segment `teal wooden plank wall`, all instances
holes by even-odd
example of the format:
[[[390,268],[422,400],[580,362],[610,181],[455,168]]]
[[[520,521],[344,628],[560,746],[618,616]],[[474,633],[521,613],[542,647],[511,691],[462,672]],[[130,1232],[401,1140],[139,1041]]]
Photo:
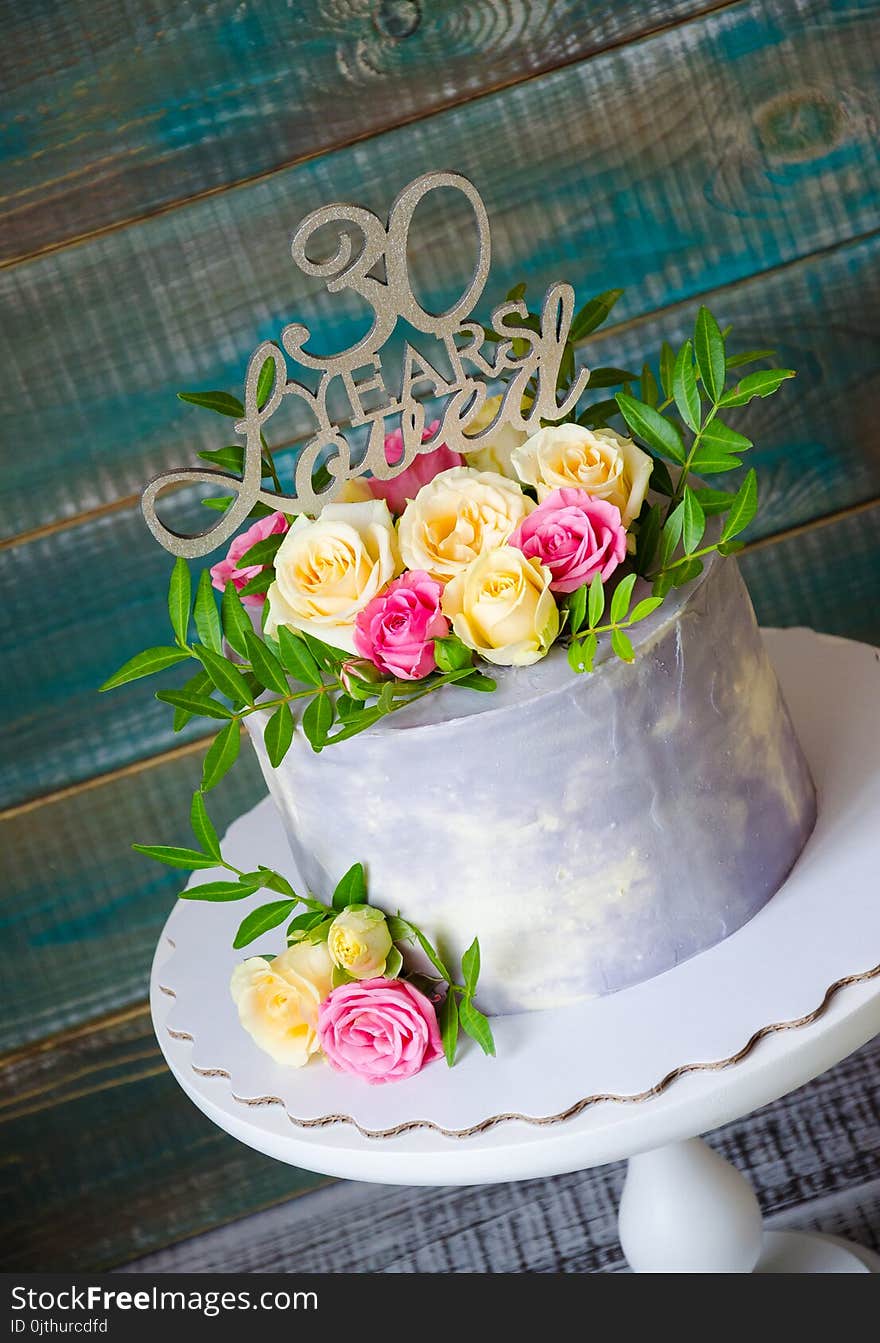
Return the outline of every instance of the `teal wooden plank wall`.
[[[196,728],[177,737],[142,686],[99,699],[96,684],[135,648],[165,638],[162,588],[169,561],[146,534],[135,501],[147,476],[224,441],[222,424],[175,401],[178,387],[238,387],[249,349],[295,316],[320,319],[340,344],[359,314],[309,285],[288,262],[287,237],[300,216],[323,201],[349,197],[380,209],[420,170],[452,165],[478,182],[493,221],[492,297],[523,277],[537,290],[561,275],[585,292],[620,284],[627,291],[592,359],[629,365],[686,329],[702,299],[734,326],[742,348],[771,340],[801,377],[777,399],[749,411],[765,502],[742,565],[761,618],[880,642],[880,433],[880,173],[875,128],[880,117],[880,4],[847,0],[656,0],[608,5],[589,0],[365,0],[351,4],[111,0],[31,0],[0,13],[0,161],[0,350],[7,393],[0,495],[1,633],[6,743],[0,781],[3,1058],[0,1260],[20,1268],[104,1267],[240,1216],[317,1182],[257,1157],[218,1135],[175,1088],[153,1045],[144,1005],[149,959],[177,882],[130,853],[132,837],[185,838],[185,805],[204,751]],[[420,219],[412,262],[426,292],[440,301],[463,271],[454,216]],[[259,797],[258,771],[248,759],[216,797],[222,823]],[[81,1210],[75,1218],[33,1215],[35,1203]],[[292,415],[280,441],[294,444],[304,425]]]

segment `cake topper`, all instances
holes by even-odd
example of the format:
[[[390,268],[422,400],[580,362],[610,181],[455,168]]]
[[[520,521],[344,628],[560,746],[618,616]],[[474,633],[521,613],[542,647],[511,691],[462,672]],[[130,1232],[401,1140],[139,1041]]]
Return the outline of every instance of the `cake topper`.
[[[372,326],[356,343],[334,354],[317,356],[307,350],[312,333],[303,323],[288,324],[281,333],[280,345],[264,340],[251,355],[245,380],[244,415],[233,428],[245,441],[242,477],[218,470],[181,468],[162,473],[150,482],[141,496],[144,515],[152,534],[170,553],[192,559],[208,554],[234,534],[259,502],[289,514],[316,514],[337,496],[345,481],[366,474],[388,481],[409,468],[418,454],[433,452],[441,442],[453,451],[472,452],[506,425],[527,433],[537,432],[543,421],[560,421],[573,410],[589,381],[589,370],[583,367],[559,404],[556,387],[574,313],[574,290],[566,283],[553,283],[545,294],[538,323],[531,321],[523,300],[508,300],[493,309],[491,349],[482,325],[470,317],[486,286],[491,251],[488,215],[477,188],[459,173],[438,171],[417,177],[396,197],[386,227],[372,211],[338,202],[313,211],[298,226],[290,246],[293,259],[304,273],[324,280],[328,293],[353,290],[372,308]],[[442,313],[430,313],[414,295],[407,260],[408,236],[415,208],[424,197],[441,188],[456,189],[469,202],[476,222],[478,242],[474,273],[465,291]],[[261,440],[266,423],[289,395],[301,399],[314,417],[314,431],[297,454],[292,495],[263,488]],[[156,499],[166,488],[203,483],[226,486],[234,492],[232,501],[216,525],[198,534],[178,534],[159,520]],[[381,353],[401,318],[433,342],[428,354],[406,339],[397,378],[388,378]],[[366,450],[355,459],[341,422],[331,418],[327,394],[338,379],[350,409],[344,422],[350,430],[370,426]],[[493,421],[471,436],[466,431],[487,402],[487,382],[507,375],[506,389]],[[314,259],[308,248],[316,233],[327,225],[337,227],[336,251],[324,259]],[[384,446],[388,418],[399,416],[404,453],[393,465],[387,462]],[[425,410],[415,391],[444,402],[436,430],[424,442]],[[288,361],[318,375],[316,388],[289,376]],[[316,489],[315,472],[323,465],[331,480],[325,489]],[[384,280],[372,273],[383,264]]]

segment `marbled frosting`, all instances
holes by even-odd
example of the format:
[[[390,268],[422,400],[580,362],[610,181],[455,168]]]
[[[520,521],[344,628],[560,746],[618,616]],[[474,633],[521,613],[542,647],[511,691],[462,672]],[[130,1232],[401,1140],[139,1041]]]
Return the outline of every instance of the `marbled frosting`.
[[[371,899],[390,912],[398,909],[457,957],[476,933],[482,946],[481,1006],[494,1013],[549,1007],[616,990],[664,971],[731,934],[755,914],[784,882],[816,820],[814,789],[734,559],[710,558],[702,578],[674,595],[635,631],[636,662],[626,666],[602,650],[593,676],[574,676],[560,647],[531,669],[500,669],[494,695],[447,688],[352,739],[314,755],[299,733],[279,770],[270,767],[262,744],[263,714],[248,719],[265,777],[284,820],[299,873],[323,897],[354,860],[368,865]]]

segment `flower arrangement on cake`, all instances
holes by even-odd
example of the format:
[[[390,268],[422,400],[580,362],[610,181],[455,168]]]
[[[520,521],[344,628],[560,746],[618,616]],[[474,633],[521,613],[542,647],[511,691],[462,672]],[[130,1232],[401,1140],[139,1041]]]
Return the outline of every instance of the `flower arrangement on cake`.
[[[162,544],[178,554],[168,592],[173,641],[137,654],[104,684],[103,690],[189,663],[190,679],[155,692],[173,709],[175,731],[197,716],[222,724],[208,751],[190,816],[199,849],[137,844],[139,851],[180,869],[228,868],[228,879],[188,887],[184,898],[211,901],[245,899],[266,888],[280,898],[251,910],[238,931],[237,948],[286,923],[286,951],[243,961],[231,983],[242,1024],[276,1061],[298,1067],[320,1053],[334,1066],[376,1083],[406,1078],[437,1057],[454,1060],[460,1029],[492,1053],[492,1029],[475,1004],[480,970],[480,942],[472,941],[454,977],[436,946],[404,916],[369,904],[364,866],[351,866],[325,901],[296,892],[282,874],[264,867],[244,873],[226,865],[204,801],[239,756],[241,727],[259,713],[267,761],[276,770],[300,737],[316,752],[333,749],[444,687],[491,694],[496,668],[532,667],[560,643],[574,675],[589,674],[603,646],[624,664],[635,658],[629,631],[656,611],[671,592],[698,579],[708,555],[733,555],[758,506],[755,473],[749,469],[734,492],[706,486],[704,479],[740,469],[752,442],[727,423],[729,412],[775,392],[794,373],[785,368],[739,371],[772,355],[768,350],[729,351],[727,331],[701,306],[690,337],[638,371],[583,365],[581,353],[622,292],[602,292],[577,310],[569,286],[553,285],[538,312],[528,309],[525,284],[514,288],[486,326],[467,320],[488,272],[488,232],[475,188],[455,174],[433,174],[411,185],[394,206],[387,231],[369,212],[330,206],[304,221],[293,240],[294,260],[331,289],[352,288],[372,305],[376,321],[367,336],[340,355],[317,358],[305,352],[309,330],[297,324],[257,349],[248,370],[244,401],[222,392],[181,392],[181,399],[232,419],[247,443],[199,453],[211,469],[167,472],[144,492],[147,521]],[[457,187],[473,205],[482,244],[473,283],[455,306],[438,317],[417,303],[405,274],[405,232],[417,201],[438,185]],[[154,502],[163,487],[207,482],[229,488],[204,502],[221,515],[216,526],[198,537],[179,537],[158,521]],[[266,441],[265,424],[289,394],[305,402],[316,418],[315,436],[295,455],[293,494],[282,493],[282,461]],[[399,317],[434,336],[452,372],[443,373],[408,342],[397,396],[385,389],[378,352]],[[339,219],[358,226],[363,248],[354,258],[348,232],[330,260],[313,261],[306,245],[316,230]],[[349,428],[366,427],[369,441],[358,457],[328,412],[327,391],[335,380],[346,389]],[[200,572],[193,602],[188,558],[198,558],[233,536],[225,556]],[[311,383],[288,380],[285,353],[314,374]],[[367,274],[382,253],[385,282]]]

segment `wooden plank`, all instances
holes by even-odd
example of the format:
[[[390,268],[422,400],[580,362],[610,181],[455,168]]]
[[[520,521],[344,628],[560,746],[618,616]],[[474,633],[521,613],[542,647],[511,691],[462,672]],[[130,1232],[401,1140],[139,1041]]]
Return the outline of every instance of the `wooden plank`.
[[[95,688],[135,650],[167,640],[166,587],[171,558],[151,539],[136,506],[14,547],[5,555],[6,592],[0,650],[6,668],[8,725],[18,744],[0,771],[0,807],[144,757],[173,744],[168,710],[153,699],[148,684],[135,684],[103,697]],[[880,394],[880,237],[742,283],[711,298],[723,318],[736,324],[736,349],[771,336],[779,341],[780,357],[802,370],[798,380],[782,389],[773,401],[756,401],[743,421],[758,444],[751,455],[759,469],[764,500],[753,535],[765,535],[880,495],[880,457],[872,448],[876,435],[874,407]],[[688,304],[608,335],[597,346],[595,359],[625,365],[658,348],[661,336],[681,337],[692,323],[694,305]],[[185,731],[183,739],[205,732],[197,722]],[[819,583],[835,582],[819,563]],[[843,599],[840,620],[850,619],[850,607]],[[801,618],[809,622],[810,602],[803,601]]]
[[[3,1209],[0,1215],[0,1259],[6,1271],[31,1269],[96,1270],[322,1184],[323,1178],[263,1158],[214,1128],[185,1098],[160,1056],[146,1008],[129,1018],[37,1050],[4,1068],[0,1078],[0,1187]]]
[[[628,0],[610,7],[591,0],[459,0],[453,4],[328,5],[313,1],[245,9],[235,0],[206,5],[163,1],[121,8],[115,0],[79,0],[60,9],[53,3],[6,7],[0,19],[0,80],[6,92],[6,127],[0,143],[0,159],[11,187],[0,209],[0,259],[16,257],[274,169],[282,163],[305,158],[568,62],[711,7],[693,0]]]
[[[375,138],[273,174],[268,178],[5,270],[0,284],[4,313],[0,350],[22,450],[0,481],[5,533],[27,531],[134,494],[147,476],[217,442],[222,426],[173,399],[181,386],[238,386],[248,351],[298,314],[323,329],[322,346],[344,345],[364,323],[348,294],[329,297],[293,270],[286,247],[290,228],[305,212],[331,199],[355,199],[383,211],[399,187],[429,167],[449,163],[477,181],[494,222],[493,298],[524,277],[536,288],[565,274],[585,293],[624,282],[629,288],[619,313],[627,319],[869,232],[880,224],[875,120],[880,113],[879,10],[800,0],[795,23],[787,0],[752,0]],[[413,264],[418,290],[442,305],[469,274],[460,212],[422,212],[413,238]],[[292,411],[283,435],[291,439],[305,427]]]
[[[89,1018],[95,1013],[137,1002],[143,994],[155,942],[180,882],[175,874],[130,852],[131,841],[186,843],[189,797],[199,778],[200,754],[146,762],[142,771],[98,781],[93,785],[0,820],[0,842],[5,862],[0,914],[6,954],[0,980],[4,1008],[0,1048],[9,1048]],[[879,506],[745,555],[743,564],[762,622],[773,625],[801,623],[880,644],[880,609],[874,597],[880,565],[880,510]],[[246,742],[240,762],[210,798],[219,828],[256,801],[264,789]],[[116,727],[119,754],[127,743],[128,756],[157,749],[163,739],[156,730],[148,741],[138,725],[149,695],[143,690],[134,698]],[[61,762],[64,769],[92,770],[102,731],[82,723],[78,758],[72,750]],[[34,773],[43,765],[38,752],[26,754]],[[26,753],[27,742],[19,732],[16,753]]]
[[[318,1183],[317,1179],[257,1155],[223,1135],[184,1097],[158,1055],[145,1013],[30,1054],[6,1070],[0,1118],[4,1162],[0,1165],[0,1256],[7,1271],[100,1269],[154,1253],[131,1266],[137,1271],[328,1271],[603,1271],[622,1267],[614,1217],[623,1173],[620,1164],[551,1179],[463,1189],[414,1189],[338,1184],[166,1251],[160,1248],[267,1207]],[[806,1220],[813,1200],[829,1201],[880,1179],[880,1043],[876,1041],[808,1087],[720,1131],[711,1141],[754,1181],[766,1212]]]
[[[200,779],[202,751],[186,756],[158,762],[152,768],[108,780],[21,815],[0,820],[0,848],[4,857],[4,879],[0,893],[0,920],[6,952],[0,972],[0,995],[4,1004],[0,1028],[0,1050],[7,1050],[143,998],[159,931],[188,874],[174,871],[131,851],[132,841],[192,844],[188,821],[190,798]],[[253,805],[265,791],[253,751],[244,742],[242,757],[229,777],[209,796],[210,809],[222,833],[233,818]]]

